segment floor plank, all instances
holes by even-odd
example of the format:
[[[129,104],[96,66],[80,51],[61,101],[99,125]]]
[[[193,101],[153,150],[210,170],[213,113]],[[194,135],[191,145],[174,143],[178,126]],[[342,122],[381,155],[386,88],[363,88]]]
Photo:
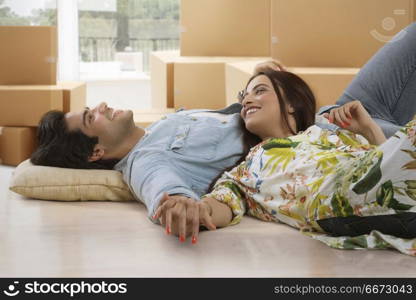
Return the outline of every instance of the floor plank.
[[[366,250],[354,251],[332,249],[321,243],[304,236],[288,226],[263,222],[246,217],[241,224],[212,232],[202,232],[198,244],[193,246],[188,239],[186,243],[179,243],[177,238],[166,236],[160,227],[152,224],[146,217],[146,212],[143,206],[137,202],[125,203],[97,202],[64,202],[27,199],[8,190],[8,184],[14,168],[4,166],[0,166],[0,277],[265,277],[415,277],[416,258],[407,256],[395,251]]]

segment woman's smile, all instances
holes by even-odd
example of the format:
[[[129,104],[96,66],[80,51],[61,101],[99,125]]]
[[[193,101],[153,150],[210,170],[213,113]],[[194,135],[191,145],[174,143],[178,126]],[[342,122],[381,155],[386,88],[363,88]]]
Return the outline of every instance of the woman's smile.
[[[255,113],[262,108],[259,107],[251,107],[246,110],[246,113],[245,117],[247,117]]]

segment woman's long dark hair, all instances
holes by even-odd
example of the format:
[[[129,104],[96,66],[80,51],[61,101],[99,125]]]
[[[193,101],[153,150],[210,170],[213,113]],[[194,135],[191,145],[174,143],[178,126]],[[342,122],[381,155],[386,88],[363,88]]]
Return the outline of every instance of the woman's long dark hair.
[[[305,81],[298,76],[290,72],[284,71],[277,71],[270,69],[266,69],[252,76],[246,84],[246,88],[252,80],[258,76],[263,75],[267,76],[271,82],[278,99],[280,108],[281,115],[284,125],[295,135],[300,131],[304,131],[315,123],[316,100],[312,91]],[[243,132],[243,141],[244,145],[243,150],[243,154],[237,163],[227,168],[210,183],[209,190],[212,190],[217,180],[221,177],[223,173],[231,170],[245,160],[246,157],[251,148],[261,142],[261,139],[247,130],[243,119],[240,119],[241,128]],[[297,133],[291,128],[288,117],[288,112],[286,108],[288,104],[293,107],[294,111],[292,114],[295,120]],[[240,105],[240,111],[242,108],[241,103]]]

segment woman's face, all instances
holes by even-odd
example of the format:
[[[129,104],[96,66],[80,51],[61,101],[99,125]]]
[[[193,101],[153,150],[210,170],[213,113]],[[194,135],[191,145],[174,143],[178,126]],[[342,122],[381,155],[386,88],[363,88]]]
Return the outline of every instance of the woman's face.
[[[243,107],[241,114],[246,126],[247,130],[264,140],[270,137],[277,137],[281,138],[293,135],[292,134],[289,129],[285,126],[281,116],[281,112],[277,95],[274,90],[272,83],[268,77],[264,75],[259,75],[252,80],[247,86],[245,95],[241,103]],[[296,130],[295,121],[292,115],[288,115],[289,122],[294,130],[295,128]],[[292,112],[291,106],[287,106],[287,111]]]

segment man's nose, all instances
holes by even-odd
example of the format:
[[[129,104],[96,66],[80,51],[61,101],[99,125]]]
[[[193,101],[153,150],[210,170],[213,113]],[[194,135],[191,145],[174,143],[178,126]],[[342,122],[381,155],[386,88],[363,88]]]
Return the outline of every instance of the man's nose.
[[[99,104],[98,111],[101,113],[103,113],[107,110],[108,106],[106,102],[103,102]]]

